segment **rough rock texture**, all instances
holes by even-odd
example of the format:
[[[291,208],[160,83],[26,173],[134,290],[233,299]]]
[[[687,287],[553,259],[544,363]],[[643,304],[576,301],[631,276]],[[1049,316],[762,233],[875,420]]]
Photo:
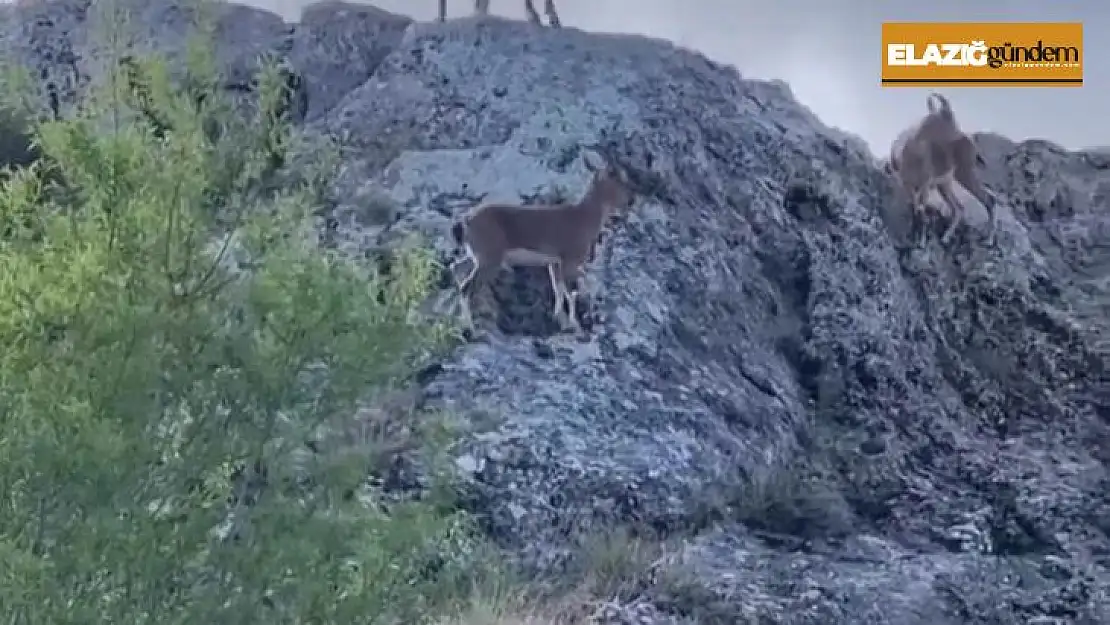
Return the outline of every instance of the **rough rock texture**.
[[[28,0],[20,3],[0,5],[1,28],[0,52],[5,60],[30,70],[40,81],[43,109],[65,113],[87,86],[104,74],[99,64],[107,56],[99,53],[112,48],[142,51],[155,49],[173,59],[182,59],[194,19],[188,2],[124,0],[99,5],[87,0]],[[275,15],[240,5],[214,5],[211,18],[219,68],[229,85],[242,85],[250,80],[262,55],[284,57],[289,49],[292,28]],[[103,34],[110,32],[107,22],[126,25],[114,43]]]
[[[346,94],[366,81],[385,57],[397,47],[405,30],[412,19],[387,12],[370,5],[339,2],[323,2],[306,7],[300,22],[296,25],[289,54],[294,66],[301,71],[307,80],[310,105],[308,119],[314,120],[331,110]]]
[[[642,37],[543,29],[496,19],[415,25],[384,12],[331,3],[311,8],[298,28],[257,11],[228,25],[228,41],[251,50],[282,50],[310,81],[310,133],[327,133],[342,141],[345,167],[335,190],[337,243],[360,253],[412,232],[422,232],[450,259],[450,224],[479,200],[516,200],[580,194],[587,179],[582,146],[599,143],[615,154],[636,180],[641,200],[610,227],[586,277],[582,304],[587,340],[557,334],[542,270],[505,271],[486,307],[500,332],[461,347],[424,384],[423,404],[447,407],[475,425],[456,461],[466,481],[466,504],[523,568],[556,574],[580,536],[621,524],[683,546],[643,576],[634,607],[611,606],[616,622],[851,624],[1110,623],[1110,475],[1110,376],[1106,369],[1110,255],[1110,160],[1103,152],[1069,153],[1047,143],[981,136],[987,182],[1006,204],[993,246],[974,223],[942,249],[934,236],[923,250],[900,250],[905,211],[862,142],[826,127],[779,82],[749,80],[692,52]],[[28,17],[5,39],[58,73],[86,46],[81,14],[51,9],[58,17],[43,40]],[[388,201],[399,207],[384,214],[369,207]]]

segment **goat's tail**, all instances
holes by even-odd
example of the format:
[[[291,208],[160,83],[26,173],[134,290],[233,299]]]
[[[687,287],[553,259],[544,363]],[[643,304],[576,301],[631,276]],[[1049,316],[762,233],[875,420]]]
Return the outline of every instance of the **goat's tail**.
[[[938,113],[938,112],[946,116],[952,116],[952,110],[949,101],[942,95],[933,91],[927,97],[927,106],[930,114]]]
[[[451,234],[455,241],[457,246],[462,246],[465,233],[465,225],[463,221],[459,220],[454,223],[451,229]]]

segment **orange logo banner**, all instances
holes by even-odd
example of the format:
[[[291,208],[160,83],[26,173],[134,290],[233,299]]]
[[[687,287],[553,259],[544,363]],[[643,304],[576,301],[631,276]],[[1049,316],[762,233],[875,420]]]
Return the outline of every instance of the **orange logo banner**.
[[[899,22],[882,24],[882,50],[881,81],[883,86],[913,86],[1074,87],[1083,85],[1083,23],[959,23]]]

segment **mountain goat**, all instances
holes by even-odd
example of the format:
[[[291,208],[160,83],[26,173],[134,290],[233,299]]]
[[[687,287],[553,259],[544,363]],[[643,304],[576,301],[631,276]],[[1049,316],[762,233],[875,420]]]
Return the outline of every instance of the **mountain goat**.
[[[553,28],[560,28],[561,24],[554,5],[554,0],[544,0],[544,12],[548,19],[549,26]],[[530,22],[537,25],[542,25],[540,17],[533,4],[533,0],[525,0],[525,9]],[[475,14],[481,16],[487,16],[489,13],[489,0],[475,0]],[[446,10],[447,0],[439,0],[438,10],[438,19],[442,22],[446,20]]]
[[[930,191],[935,188],[944,202],[950,224],[941,239],[942,245],[947,242],[960,222],[964,220],[966,209],[958,199],[954,190],[954,183],[958,183],[981,202],[988,212],[992,234],[996,221],[994,198],[981,182],[975,170],[976,164],[981,161],[975,142],[960,129],[948,100],[940,94],[932,93],[926,99],[928,113],[920,122],[902,132],[892,144],[887,172],[895,175],[909,196],[914,218],[914,232],[920,233],[919,241],[923,240],[925,217]]]
[[[474,326],[468,301],[477,290],[488,282],[503,268],[514,266],[547,266],[554,295],[555,316],[561,319],[565,301],[568,309],[567,320],[575,331],[582,331],[575,310],[575,293],[568,293],[566,285],[576,281],[591,253],[602,228],[610,216],[631,206],[635,198],[626,172],[607,158],[601,168],[584,161],[593,174],[590,186],[578,202],[552,205],[526,206],[511,204],[483,204],[453,225],[451,233],[457,244],[465,249],[466,255],[451,265],[452,273],[461,262],[469,260],[473,267],[459,285],[463,311],[468,323]]]

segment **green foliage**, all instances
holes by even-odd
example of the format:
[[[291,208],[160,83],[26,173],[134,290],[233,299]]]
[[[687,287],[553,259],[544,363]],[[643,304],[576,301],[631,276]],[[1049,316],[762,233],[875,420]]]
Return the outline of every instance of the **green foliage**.
[[[309,221],[320,180],[263,191],[267,153],[287,135],[268,124],[240,143],[250,124],[236,124],[200,60],[189,68],[207,90],[199,106],[195,91],[172,89],[163,64],[147,58],[136,64],[145,78],[145,104],[166,123],[159,132],[136,105],[122,72],[87,100],[73,119],[40,122],[34,131],[46,159],[5,176],[0,191],[0,460],[0,604],[7,623],[417,623],[452,602],[479,569],[482,550],[468,519],[450,511],[449,501],[387,502],[364,483],[372,459],[355,454],[317,455],[309,465],[291,460],[314,431],[343,427],[358,403],[390,388],[444,343],[446,332],[418,313],[436,275],[430,255],[413,246],[391,261],[389,277],[317,248]],[[236,133],[211,133],[212,120]]]

